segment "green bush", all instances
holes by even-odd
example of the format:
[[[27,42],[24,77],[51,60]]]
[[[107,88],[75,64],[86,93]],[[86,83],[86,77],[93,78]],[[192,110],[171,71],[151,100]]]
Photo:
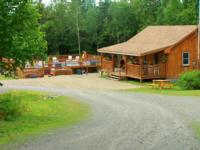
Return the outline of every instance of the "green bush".
[[[188,90],[195,90],[200,89],[200,71],[196,71],[198,70],[195,71],[187,72],[181,75],[178,80],[177,83],[178,86],[183,89]]]
[[[17,96],[11,93],[4,93],[6,94],[1,94],[0,97],[0,120],[5,120],[7,121],[14,120],[20,116],[22,112],[22,108],[21,101],[20,97]]]

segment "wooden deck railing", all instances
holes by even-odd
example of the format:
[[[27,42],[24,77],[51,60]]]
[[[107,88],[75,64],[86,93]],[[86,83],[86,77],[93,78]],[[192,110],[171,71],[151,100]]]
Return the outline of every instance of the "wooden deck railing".
[[[113,72],[113,61],[111,61],[103,59],[101,63],[102,63],[101,66],[103,70],[109,72]]]
[[[126,72],[127,76],[135,78],[145,79],[160,78],[164,78],[166,74],[166,68],[165,64],[148,65],[141,65],[143,66],[139,65],[131,64],[127,64],[127,70]]]
[[[19,78],[23,78],[36,77],[43,77],[44,75],[44,69],[42,68],[26,68],[22,70],[19,68],[17,68],[16,73]]]
[[[141,76],[141,65],[131,64],[127,64],[126,67],[127,67],[126,72],[127,76],[135,78],[140,78]]]
[[[142,68],[142,72],[141,70],[142,76],[141,74],[142,78],[148,78],[146,79],[151,78],[164,78],[166,74],[166,65],[164,64],[158,64],[154,65],[143,65]]]
[[[99,64],[101,60],[101,56],[97,55],[87,54],[87,59],[88,61],[95,60],[96,60]]]
[[[72,59],[75,60],[76,56],[79,56],[79,60],[77,61],[82,62],[81,57],[78,55],[72,54],[74,55],[60,55],[56,56],[55,54],[55,56],[53,55],[49,56],[49,60],[48,63],[50,67],[52,65],[52,61],[53,57],[56,57],[59,62],[66,62],[67,59],[68,61],[68,56],[72,56]],[[101,56],[97,55],[87,54],[85,59],[83,60],[86,61],[97,61],[95,62],[99,65],[101,61]]]

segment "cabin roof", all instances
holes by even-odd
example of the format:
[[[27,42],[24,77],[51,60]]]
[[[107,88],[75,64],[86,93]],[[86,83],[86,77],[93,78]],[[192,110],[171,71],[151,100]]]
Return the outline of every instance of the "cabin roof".
[[[127,41],[122,43],[102,48],[98,49],[98,52],[105,53],[120,54],[129,55],[140,56],[150,54],[152,53],[161,51],[169,47],[173,46],[177,44],[183,40],[188,36],[197,30],[197,26],[195,25],[174,25],[172,26],[149,26],[143,30]]]

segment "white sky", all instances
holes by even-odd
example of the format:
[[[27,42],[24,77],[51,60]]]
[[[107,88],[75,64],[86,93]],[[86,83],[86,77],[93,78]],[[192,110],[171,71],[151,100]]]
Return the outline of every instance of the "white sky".
[[[50,3],[51,0],[42,0],[42,2],[46,4],[46,5]]]
[[[47,5],[49,4],[51,0],[43,0],[41,1]],[[96,0],[96,3],[100,2],[98,1],[100,0]]]

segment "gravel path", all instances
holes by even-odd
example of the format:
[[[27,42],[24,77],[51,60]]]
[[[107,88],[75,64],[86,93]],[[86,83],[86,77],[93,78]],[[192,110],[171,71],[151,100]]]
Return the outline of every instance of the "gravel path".
[[[83,90],[81,89],[90,90],[102,90],[125,89],[136,88],[139,86],[135,86],[135,85],[123,82],[113,81],[115,80],[109,80],[105,78],[100,78],[100,75],[96,73],[92,74],[84,75],[76,75],[60,76],[48,77],[33,79],[28,79],[12,80],[2,81],[4,84],[13,86],[14,85],[19,85],[30,86],[28,85],[35,86],[49,87],[53,87],[55,88],[59,87],[66,88],[73,88]]]
[[[196,138],[189,126],[192,121],[200,121],[200,97],[177,97],[171,96],[153,95],[130,93],[111,91],[107,92],[98,90],[85,90],[65,88],[43,87],[19,85],[8,85],[7,88],[29,89],[34,90],[53,92],[63,95],[69,95],[75,97],[80,100],[87,103],[91,106],[93,113],[92,117],[87,121],[78,125],[68,128],[59,129],[36,138],[34,138],[21,145],[10,145],[9,150],[15,149],[20,150],[200,150],[200,143]]]

